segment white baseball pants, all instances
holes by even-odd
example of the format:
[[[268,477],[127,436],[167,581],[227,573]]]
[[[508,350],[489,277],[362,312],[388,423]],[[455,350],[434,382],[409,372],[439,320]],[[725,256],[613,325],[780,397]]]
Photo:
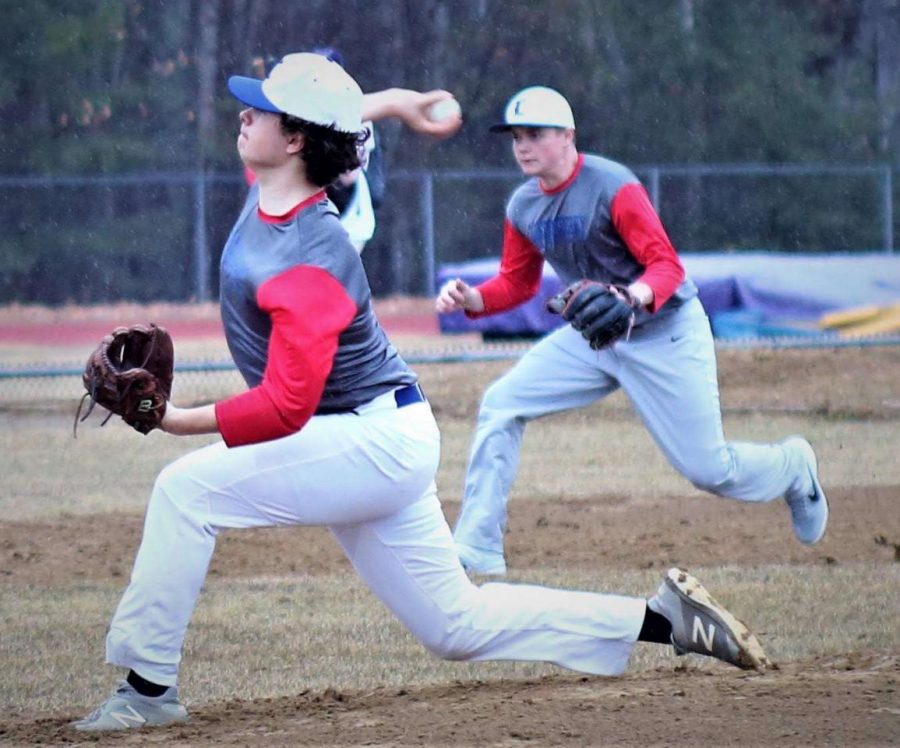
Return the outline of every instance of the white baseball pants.
[[[699,299],[694,298],[669,317],[636,329],[630,338],[598,353],[568,324],[540,340],[507,373],[491,385],[483,397],[466,476],[462,507],[454,532],[455,541],[474,558],[502,558],[508,497],[518,469],[521,440],[526,424],[535,418],[591,404],[622,387],[648,430],[672,466],[697,487],[717,495],[749,502],[765,502],[782,496],[797,481],[807,480],[807,466],[780,444],[760,444],[726,441],[721,416],[714,343],[708,320]]]
[[[431,652],[448,659],[545,661],[587,673],[616,675],[624,669],[646,613],[645,599],[508,584],[472,585],[462,568],[438,500],[433,479],[439,460],[439,432],[427,402],[398,407],[390,392],[352,413],[314,417],[300,432],[283,439],[230,449],[220,443],[195,451],[167,466],[157,478],[147,510],[142,541],[128,586],[116,612],[107,637],[107,662],[132,669],[147,680],[163,685],[175,685],[184,638],[220,529],[300,524],[329,526],[359,574],[377,596]]]

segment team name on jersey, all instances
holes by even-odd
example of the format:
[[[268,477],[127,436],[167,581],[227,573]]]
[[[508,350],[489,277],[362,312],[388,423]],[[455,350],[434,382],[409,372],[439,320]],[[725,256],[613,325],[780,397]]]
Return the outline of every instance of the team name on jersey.
[[[580,215],[558,216],[537,221],[531,224],[526,233],[534,244],[544,253],[560,245],[565,245],[586,240],[589,223],[586,216]]]

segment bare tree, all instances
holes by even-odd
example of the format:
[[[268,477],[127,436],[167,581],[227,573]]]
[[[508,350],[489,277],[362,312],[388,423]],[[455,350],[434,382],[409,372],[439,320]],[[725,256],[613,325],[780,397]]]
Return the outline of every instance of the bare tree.
[[[898,112],[900,112],[900,3],[896,0],[866,0],[864,12],[866,21],[871,28],[873,78],[878,115],[877,149],[880,156],[886,158],[891,157],[894,132],[898,125]]]
[[[201,170],[205,164],[205,156],[213,138],[215,123],[215,103],[218,92],[216,82],[218,69],[217,62],[220,10],[220,0],[206,0],[201,5],[198,19],[199,30],[196,54],[197,68],[197,130],[198,146],[197,151],[198,165]]]

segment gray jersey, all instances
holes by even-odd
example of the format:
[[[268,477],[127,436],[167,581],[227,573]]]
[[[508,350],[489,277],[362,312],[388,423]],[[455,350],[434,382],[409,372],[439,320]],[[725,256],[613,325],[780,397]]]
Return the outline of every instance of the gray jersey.
[[[370,290],[362,263],[339,222],[336,209],[321,193],[291,214],[273,219],[258,212],[258,187],[253,188],[228,240],[221,259],[221,309],[227,343],[238,368],[250,388],[266,387],[278,410],[301,406],[309,414],[350,410],[398,386],[415,383],[416,377],[388,340],[373,312]]]
[[[653,262],[681,265],[656,216],[643,202],[645,194],[636,176],[624,165],[596,155],[582,155],[573,177],[555,190],[544,190],[537,178],[530,179],[515,191],[507,206],[507,219],[548,261],[565,285],[584,279],[627,285],[652,274]],[[691,279],[684,278],[670,293],[656,314],[670,313],[698,293]],[[661,296],[667,281],[663,274],[656,285],[651,277],[643,278]],[[645,321],[650,315],[644,311],[637,322]]]

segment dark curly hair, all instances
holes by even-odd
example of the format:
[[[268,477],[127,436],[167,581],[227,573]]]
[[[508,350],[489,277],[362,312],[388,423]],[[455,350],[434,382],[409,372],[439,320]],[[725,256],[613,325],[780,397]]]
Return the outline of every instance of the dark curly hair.
[[[324,126],[285,114],[281,114],[281,130],[286,134],[301,133],[304,137],[304,146],[299,155],[306,164],[306,177],[314,184],[320,187],[327,187],[342,174],[357,168],[361,163],[361,148],[369,134],[367,129],[352,133],[347,133],[336,130],[333,126]]]

